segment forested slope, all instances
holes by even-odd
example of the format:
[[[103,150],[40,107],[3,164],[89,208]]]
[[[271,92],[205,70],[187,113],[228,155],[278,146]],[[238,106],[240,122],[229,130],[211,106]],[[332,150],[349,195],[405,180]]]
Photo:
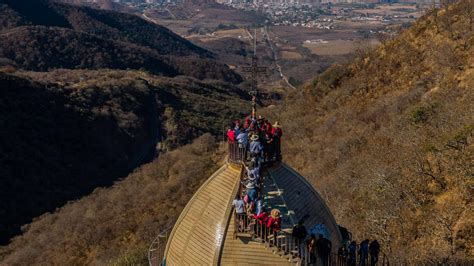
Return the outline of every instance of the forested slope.
[[[280,120],[284,127],[285,137],[283,141],[284,159],[310,179],[326,199],[339,222],[352,231],[357,240],[378,238],[393,263],[425,264],[474,262],[474,206],[472,202],[474,163],[474,58],[473,1],[461,1],[456,4],[429,13],[395,38],[384,42],[378,49],[359,53],[353,62],[332,67],[316,78],[301,91],[292,94],[285,105],[269,110],[268,114]]]
[[[215,60],[212,53],[189,42],[164,27],[154,24],[134,15],[85,7],[69,5],[47,0],[28,1],[24,0],[0,0],[0,66],[11,66],[22,69],[36,71],[47,71],[53,69],[95,69],[108,68],[125,70],[130,69],[142,69],[154,74],[169,76],[185,75],[201,79],[217,79],[239,84],[243,79],[224,64]]]
[[[97,189],[90,195],[76,202],[68,204],[53,214],[45,214],[26,227],[23,235],[14,239],[12,244],[0,250],[0,264],[11,265],[65,265],[101,265],[119,263],[118,265],[147,265],[147,248],[158,233],[174,223],[184,206],[198,188],[222,163],[223,153],[219,152],[217,144],[212,136],[208,134],[197,139],[191,144],[165,154],[153,162],[143,166],[125,179],[108,188]]]
[[[98,187],[111,185],[117,179],[123,177],[153,155],[158,139],[162,149],[172,149],[187,143],[208,131],[219,136],[228,117],[242,115],[247,95],[237,87],[221,82],[204,82],[189,78],[163,78],[141,72],[106,70],[93,71],[79,70],[74,71],[62,70],[50,72],[18,72],[14,75],[0,73],[0,119],[1,123],[0,138],[1,187],[0,202],[2,213],[0,217],[0,239],[5,245],[9,238],[19,233],[20,227],[45,212],[53,211],[67,202],[88,194]]]

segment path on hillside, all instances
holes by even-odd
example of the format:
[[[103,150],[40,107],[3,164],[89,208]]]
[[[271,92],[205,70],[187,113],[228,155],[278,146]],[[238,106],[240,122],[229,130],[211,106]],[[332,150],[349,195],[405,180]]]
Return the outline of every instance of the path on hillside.
[[[274,63],[279,73],[281,78],[289,88],[296,89],[289,81],[288,77],[284,74],[282,68],[278,62],[278,54],[275,50],[274,46],[267,29],[267,25],[262,28],[262,31],[264,38],[270,49],[272,53],[272,57],[274,61]]]
[[[159,24],[157,21],[147,16],[146,13],[147,10],[146,10],[142,13],[142,17],[146,19],[145,20],[149,21],[155,24]]]
[[[167,11],[169,13],[172,18],[172,19],[176,20],[177,18],[167,6],[165,9],[165,11]]]

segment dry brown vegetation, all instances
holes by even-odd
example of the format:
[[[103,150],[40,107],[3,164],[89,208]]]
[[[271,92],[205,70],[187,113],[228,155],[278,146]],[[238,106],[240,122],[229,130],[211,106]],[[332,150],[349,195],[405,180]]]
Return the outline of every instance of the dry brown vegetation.
[[[248,97],[239,87],[218,81],[205,82],[186,77],[172,78],[157,77],[143,72],[108,70],[104,69],[95,71],[85,70],[59,70],[48,72],[17,72],[13,75],[0,74],[0,118],[1,123],[0,164],[0,186],[2,190],[0,196],[0,243],[6,244],[9,238],[19,233],[22,225],[30,222],[33,218],[63,205],[70,200],[75,200],[92,192],[94,188],[111,185],[113,181],[122,178],[139,165],[153,157],[157,141],[160,140],[159,150],[169,150],[188,143],[197,137],[208,132],[219,136],[230,117],[241,116]]]
[[[31,224],[25,227],[25,233],[0,252],[1,265],[102,265],[106,264],[131,265],[147,265],[146,252],[149,244],[160,231],[173,224],[187,202],[197,189],[221,164],[223,155],[212,136],[206,133],[191,144],[161,155],[159,159],[141,167],[125,179],[108,188],[97,189],[90,195],[76,202],[72,202],[59,209],[53,214],[44,214]]]
[[[360,51],[356,60],[349,64],[332,67],[306,86],[304,91],[292,94],[285,105],[272,110],[271,115],[282,122],[286,136],[283,143],[285,160],[308,177],[326,199],[339,222],[352,231],[356,239],[375,238],[381,240],[384,249],[393,263],[453,263],[474,261],[474,205],[472,200],[474,164],[474,89],[474,60],[473,1],[461,1],[455,5],[429,13],[395,39],[386,42],[375,51]]]
[[[286,104],[271,109],[272,120],[279,119],[284,127],[284,159],[310,179],[330,205],[339,223],[351,230],[355,239],[378,238],[393,264],[405,262],[410,264],[472,262],[474,257],[474,208],[472,200],[474,108],[474,93],[472,1],[463,2],[428,15],[395,39],[385,42],[376,51],[360,51],[355,61],[345,65],[332,67],[306,86],[304,92],[296,92],[289,96]],[[0,264],[10,265],[51,264],[81,265],[88,264],[146,264],[145,249],[158,232],[174,222],[186,203],[198,187],[219,165],[224,154],[209,135],[204,135],[192,144],[161,155],[159,159],[138,169],[125,179],[108,188],[96,189],[91,195],[70,203],[51,214],[45,214],[24,228],[24,234],[15,238],[11,244],[0,249]],[[162,106],[163,130],[169,147],[175,147],[207,130],[217,134],[226,120],[237,115],[229,106],[243,111],[243,92],[234,86],[217,82],[203,82],[188,78],[159,78],[140,71],[74,71],[59,70],[49,73],[17,72],[23,77],[43,80],[51,86],[79,92],[80,103],[106,88],[108,95],[117,88],[127,91],[132,84],[157,92],[157,105]],[[78,103],[77,111],[89,112]]]
[[[137,16],[121,13],[63,4],[47,0],[28,1],[24,0],[1,0],[0,5],[0,66],[14,66],[18,68],[35,71],[46,71],[63,68],[70,69],[100,69],[104,68],[121,69],[143,69],[151,73],[169,76],[185,75],[201,79],[217,79],[235,83],[241,82],[242,78],[223,64],[214,59],[214,55],[210,52],[195,45],[172,32],[166,28],[147,21]]]

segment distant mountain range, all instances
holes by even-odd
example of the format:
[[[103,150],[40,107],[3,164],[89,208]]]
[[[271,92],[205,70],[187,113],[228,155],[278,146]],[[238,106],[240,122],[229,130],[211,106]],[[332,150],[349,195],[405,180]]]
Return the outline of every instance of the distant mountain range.
[[[26,70],[43,71],[60,68],[71,69],[98,69],[102,68],[123,69],[142,69],[154,74],[170,76],[184,75],[191,76],[201,79],[212,78],[238,83],[242,80],[240,76],[231,70],[225,65],[215,60],[212,53],[193,44],[175,34],[166,28],[146,21],[134,15],[94,9],[88,7],[74,6],[43,0],[30,1],[22,0],[0,0],[0,65],[11,65]],[[186,56],[187,65],[179,65]]]

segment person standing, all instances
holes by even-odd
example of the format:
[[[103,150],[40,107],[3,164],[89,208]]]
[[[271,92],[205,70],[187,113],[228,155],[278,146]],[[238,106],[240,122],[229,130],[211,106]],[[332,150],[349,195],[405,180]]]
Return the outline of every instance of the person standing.
[[[260,167],[258,166],[256,161],[250,161],[249,165],[246,168],[247,175],[248,175],[250,180],[252,180],[250,177],[253,175],[257,184],[259,184],[260,178]]]
[[[368,259],[369,243],[369,239],[366,239],[360,243],[359,254],[360,252],[360,263],[358,263],[362,266],[366,266],[368,263]]]
[[[271,212],[271,214],[267,222],[267,228],[273,235],[274,243],[276,246],[277,242],[277,237],[278,233],[281,229],[281,222],[280,211],[277,209],[273,209]]]
[[[349,265],[351,266],[355,266],[357,261],[357,243],[354,241],[352,241],[347,248],[347,252],[349,253]]]
[[[357,251],[357,245],[355,241],[353,241],[349,244],[348,248],[349,258],[349,264],[350,266],[354,266],[356,265]]]
[[[311,234],[309,239],[307,240],[306,244],[307,250],[308,248],[309,258],[309,264],[316,263],[316,258],[315,254],[316,250],[316,242],[317,242],[315,234]]]
[[[230,125],[227,131],[227,135],[228,141],[230,143],[234,143],[235,141],[235,133],[233,129],[233,128],[232,124],[231,127]]]
[[[234,199],[233,203],[233,207],[234,206],[237,218],[238,230],[239,232],[243,231],[243,220],[245,213],[245,204],[244,202],[239,195]]]
[[[266,241],[267,233],[266,222],[267,224],[268,218],[268,214],[267,214],[264,206],[262,206],[261,209],[260,213],[256,214],[253,214],[253,218],[256,220],[255,231],[255,235],[261,237],[262,242]]]
[[[372,266],[377,264],[380,251],[380,245],[377,240],[373,240],[370,244],[369,246],[370,260],[370,265]]]
[[[241,127],[240,132],[236,137],[236,139],[239,144],[239,148],[243,149],[246,148],[247,148],[248,142],[248,135],[247,131],[242,128]]]
[[[318,253],[318,256],[323,266],[328,266],[329,264],[329,256],[332,248],[332,244],[330,240],[327,239],[321,234],[320,233],[319,238],[316,242],[316,249]]]
[[[298,248],[298,252],[300,256],[303,254],[304,250],[304,241],[307,235],[307,231],[303,221],[299,221],[297,225],[293,227],[292,234],[295,240],[295,244]]]
[[[254,181],[248,180],[246,184],[245,183],[246,190],[246,194],[248,197],[249,202],[247,203],[249,204],[253,202],[254,203],[257,198],[257,191],[256,184]]]
[[[274,153],[277,161],[281,161],[281,138],[283,134],[281,127],[278,121],[276,121],[272,128],[273,143],[274,149]]]
[[[348,262],[348,251],[346,245],[347,244],[344,244],[339,248],[338,253],[337,265],[346,265]]]
[[[263,151],[263,147],[259,140],[259,136],[255,134],[256,135],[252,135],[251,140],[250,147],[250,151],[251,157],[261,157],[262,151]]]

